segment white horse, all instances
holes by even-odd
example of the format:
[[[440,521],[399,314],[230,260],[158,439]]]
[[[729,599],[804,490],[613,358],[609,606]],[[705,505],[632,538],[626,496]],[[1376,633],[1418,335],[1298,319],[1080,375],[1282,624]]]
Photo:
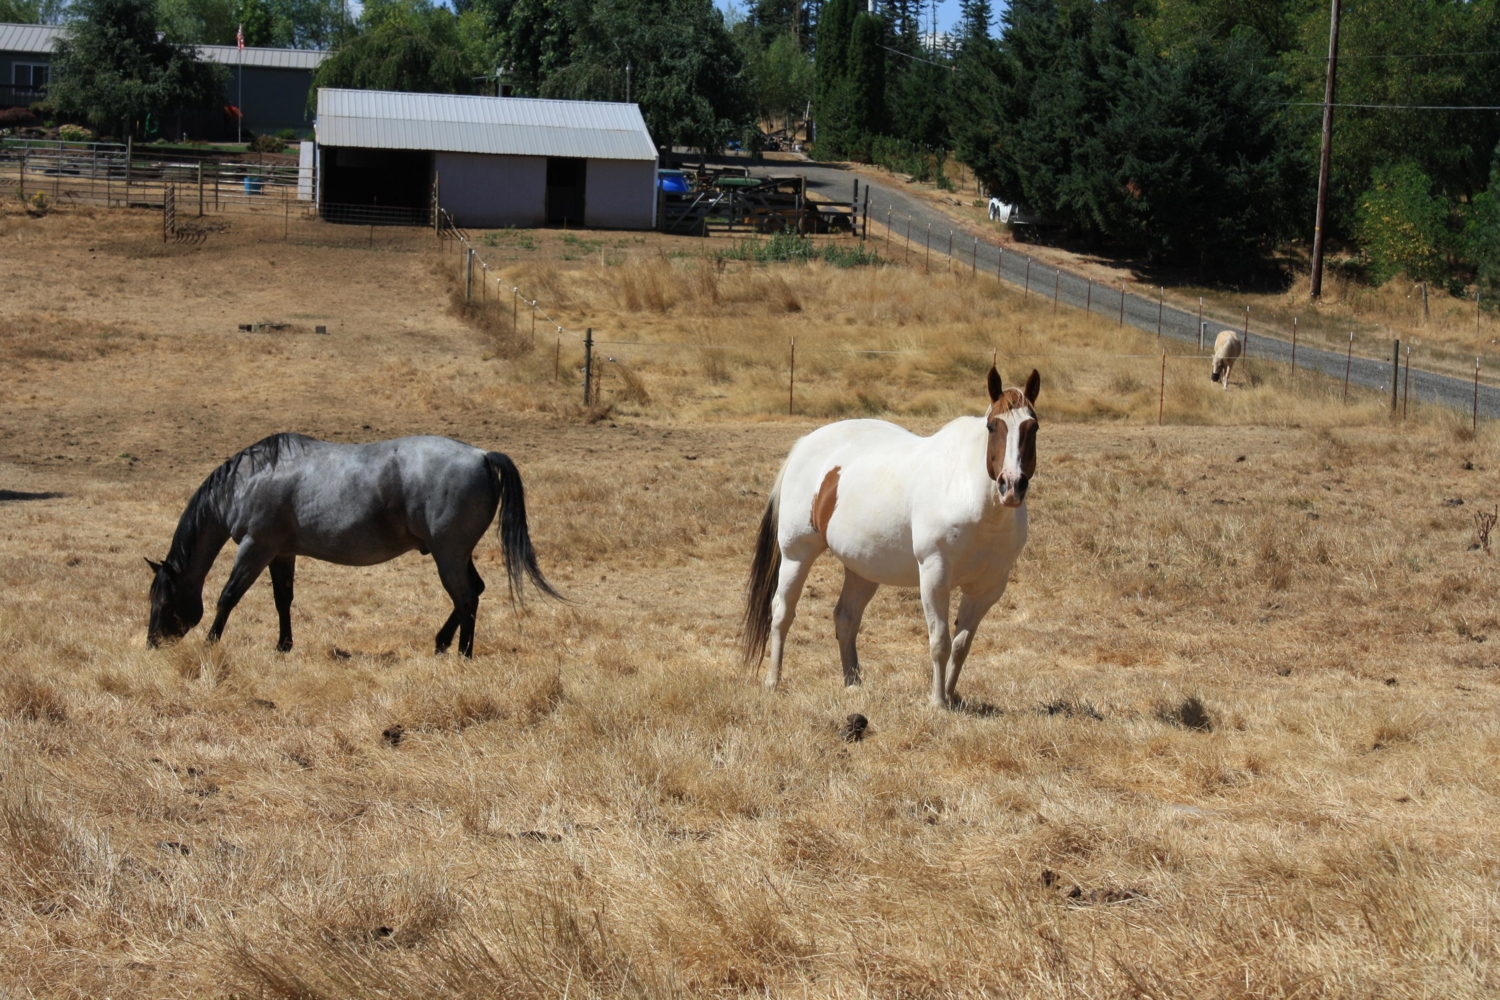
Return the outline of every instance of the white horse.
[[[991,196],[988,203],[988,217],[990,221],[999,221],[1003,223],[1010,223],[1016,212],[1015,206],[1002,202],[999,198]]]
[[[957,704],[956,685],[980,620],[1004,593],[1011,571],[1027,540],[1026,492],[1036,467],[1036,402],[1041,376],[1033,370],[1023,390],[1003,390],[997,370],[988,372],[989,408],[984,418],[962,416],[925,439],[887,421],[844,420],[816,430],[796,443],[776,478],[762,521],[748,584],[742,644],[746,663],[758,663],[769,641],[771,660],[764,684],[774,690],[779,684],[786,636],[811,565],[829,549],[846,568],[842,591],[834,613],[846,687],[861,682],[855,642],[864,610],[880,585],[919,587],[928,627],[932,672],[931,702],[936,708]],[[950,596],[955,586],[963,590],[953,636],[949,633]]]
[[[1239,334],[1231,330],[1224,330],[1217,336],[1211,370],[1211,380],[1215,382],[1223,382],[1224,390],[1228,389],[1230,374],[1235,361],[1241,356],[1242,346]]]

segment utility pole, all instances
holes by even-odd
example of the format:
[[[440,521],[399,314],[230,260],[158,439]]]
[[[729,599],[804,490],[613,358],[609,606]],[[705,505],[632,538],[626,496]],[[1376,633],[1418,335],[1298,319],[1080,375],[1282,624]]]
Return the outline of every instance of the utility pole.
[[[1332,0],[1331,5],[1329,50],[1325,91],[1315,229],[1310,286],[1311,298],[1320,300],[1325,243],[1326,213],[1331,154],[1331,139],[1341,1]]]

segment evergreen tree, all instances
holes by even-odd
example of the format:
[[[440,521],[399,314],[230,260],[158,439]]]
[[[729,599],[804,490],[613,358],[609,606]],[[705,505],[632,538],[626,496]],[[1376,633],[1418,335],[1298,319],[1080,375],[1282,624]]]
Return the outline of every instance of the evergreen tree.
[[[963,44],[978,39],[990,38],[990,29],[994,21],[993,10],[990,0],[961,0],[961,15],[958,33]]]
[[[631,67],[630,99],[639,105],[656,142],[714,149],[739,136],[754,119],[755,103],[743,62],[745,55],[711,0],[474,0],[474,16],[482,20],[493,39],[486,51],[494,65],[506,66],[506,81],[517,95],[617,101],[626,99],[626,63]]]
[[[1117,192],[1118,210],[1109,214],[1108,234],[1126,243],[1144,246],[1154,259],[1215,268],[1246,269],[1281,241],[1299,232],[1308,216],[1311,161],[1285,121],[1281,104],[1286,98],[1276,81],[1264,72],[1266,49],[1255,32],[1237,32],[1225,43],[1203,35],[1184,48],[1162,54],[1146,47],[1137,51],[1112,109],[1104,138],[1109,175],[1099,179],[1102,192]]]
[[[859,13],[853,21],[847,53],[846,79],[849,91],[851,127],[856,136],[864,137],[882,133],[885,123],[885,79],[886,57],[884,46],[885,25],[881,19],[868,13]]]

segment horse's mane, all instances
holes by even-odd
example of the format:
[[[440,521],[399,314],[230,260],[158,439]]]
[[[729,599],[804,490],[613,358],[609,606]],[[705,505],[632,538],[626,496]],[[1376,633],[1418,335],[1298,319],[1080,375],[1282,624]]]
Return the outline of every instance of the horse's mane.
[[[249,475],[276,468],[282,460],[300,454],[313,439],[294,433],[283,432],[269,436],[247,447],[218,466],[204,481],[193,495],[180,518],[166,561],[167,565],[179,572],[187,568],[196,538],[210,524],[223,522],[218,501],[228,497],[239,474]]]

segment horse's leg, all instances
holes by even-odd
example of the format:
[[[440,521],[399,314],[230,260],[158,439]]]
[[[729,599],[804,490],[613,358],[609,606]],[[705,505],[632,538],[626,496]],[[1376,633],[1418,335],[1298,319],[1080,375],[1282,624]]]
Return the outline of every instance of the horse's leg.
[[[279,621],[279,637],[276,649],[280,652],[289,652],[293,645],[290,610],[293,600],[293,592],[295,569],[295,555],[286,554],[277,556],[268,564],[272,583],[274,599]]]
[[[971,648],[974,635],[980,622],[1002,595],[1005,589],[1005,581],[996,588],[972,596],[967,590],[962,595],[958,612],[956,616],[952,648],[945,678],[945,695],[949,704],[957,705],[956,685]]]
[[[434,554],[442,584],[454,603],[454,610],[436,635],[435,651],[438,655],[446,652],[452,642],[455,632],[462,628],[468,636],[469,649],[465,651],[461,641],[460,652],[467,656],[472,656],[472,638],[478,595],[473,589],[469,575],[472,564],[470,557],[465,557],[461,560],[449,558],[438,559]]]
[[[842,591],[834,612],[836,632],[838,638],[845,686],[850,687],[859,685],[861,680],[857,653],[856,642],[864,611],[878,589],[878,585],[857,575],[846,566]]]
[[[784,552],[779,574],[778,587],[772,603],[772,626],[770,642],[770,664],[764,683],[768,689],[775,690],[780,683],[785,637],[795,617],[795,610],[811,567],[822,550],[820,549],[801,559],[792,559]]]
[[[216,643],[221,636],[229,615],[254,582],[278,554],[268,545],[262,544],[247,536],[240,543],[232,569],[217,602],[215,618],[207,635],[207,642]]]
[[[951,586],[948,569],[940,557],[933,557],[922,564],[919,569],[920,592],[929,631],[929,648],[932,665],[932,685],[931,702],[934,707],[946,707],[948,703],[946,693],[946,669],[951,651],[951,639],[947,622],[950,608]]]
[[[477,618],[477,610],[479,599],[486,588],[484,582],[478,573],[471,557],[467,565],[467,581],[472,595],[469,615],[460,621],[459,642],[459,650],[463,656],[473,658],[473,641]]]

